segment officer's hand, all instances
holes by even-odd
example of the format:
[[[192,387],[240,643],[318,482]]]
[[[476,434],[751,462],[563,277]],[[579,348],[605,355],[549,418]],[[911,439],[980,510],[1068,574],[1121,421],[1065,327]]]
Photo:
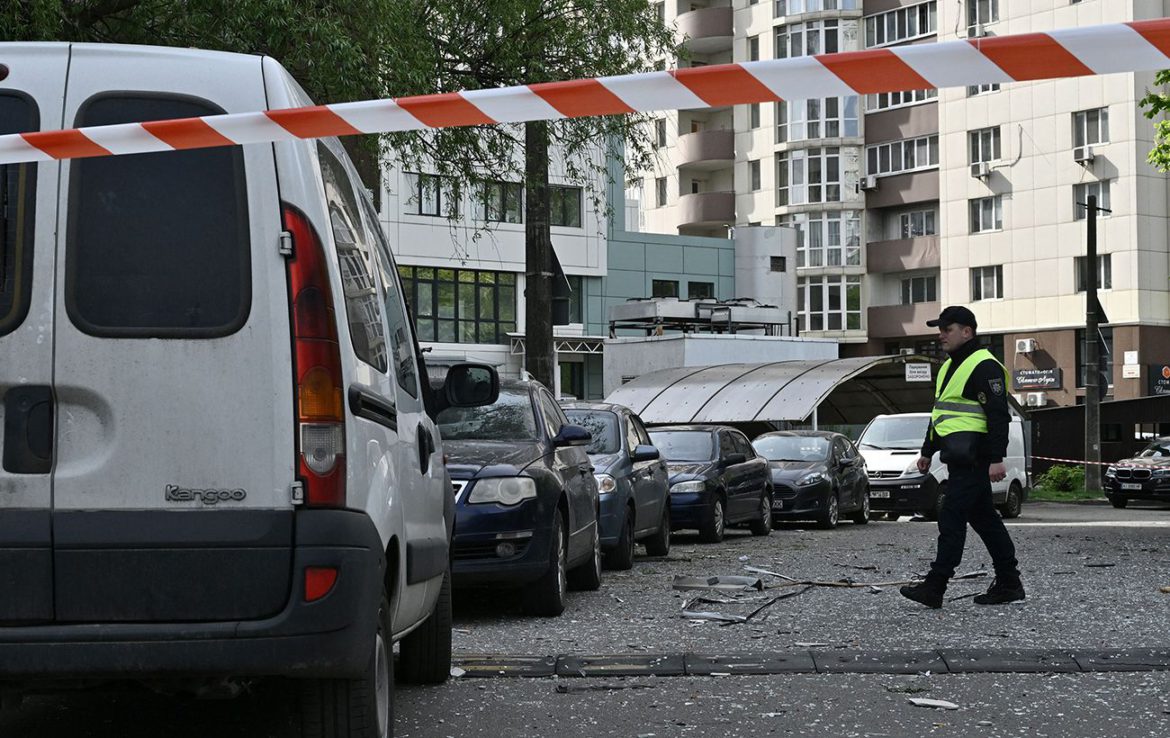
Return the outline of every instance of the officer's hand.
[[[920,473],[925,473],[930,470],[931,463],[931,459],[924,456],[920,456],[917,461],[917,468]]]
[[[1001,462],[999,463],[994,463],[990,465],[989,472],[990,481],[995,482],[999,482],[1006,478],[1007,474],[1005,464]]]

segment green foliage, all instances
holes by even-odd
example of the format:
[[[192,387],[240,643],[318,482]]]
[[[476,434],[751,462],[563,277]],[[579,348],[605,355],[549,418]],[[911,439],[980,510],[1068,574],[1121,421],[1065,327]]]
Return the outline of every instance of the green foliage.
[[[1170,110],[1170,96],[1165,92],[1157,92],[1147,91],[1146,95],[1138,103],[1143,109],[1143,114],[1149,119],[1154,121],[1154,132],[1155,136],[1154,145],[1147,157],[1147,161],[1159,171],[1164,173],[1170,170],[1170,120],[1165,119],[1166,112]],[[1170,81],[1170,70],[1163,70],[1155,76],[1155,85],[1165,90]]]
[[[1039,489],[1064,492],[1069,492],[1085,488],[1085,475],[1083,466],[1061,465],[1057,464],[1051,467],[1036,479],[1035,486]]]

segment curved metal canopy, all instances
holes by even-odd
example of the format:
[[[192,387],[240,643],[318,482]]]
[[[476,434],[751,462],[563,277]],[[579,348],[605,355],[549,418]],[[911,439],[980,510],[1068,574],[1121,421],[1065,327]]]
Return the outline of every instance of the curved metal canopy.
[[[937,360],[919,355],[899,355],[757,363],[744,363],[666,369],[645,374],[619,387],[604,400],[632,408],[648,423],[738,423],[762,421],[804,421],[818,408],[818,422],[826,424],[863,424],[880,413],[929,412],[933,403],[934,381],[906,382],[904,366],[909,363],[937,365]]]

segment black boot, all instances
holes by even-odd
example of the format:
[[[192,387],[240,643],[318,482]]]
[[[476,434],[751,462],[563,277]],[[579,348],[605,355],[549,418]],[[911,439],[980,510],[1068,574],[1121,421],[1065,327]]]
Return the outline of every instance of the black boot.
[[[902,586],[899,591],[903,596],[933,609],[938,609],[942,607],[943,599],[947,586],[947,579],[932,573],[928,574],[924,581],[917,584]]]
[[[1003,574],[997,574],[987,592],[974,597],[974,603],[981,605],[1003,604],[1026,599],[1026,595],[1021,581],[1018,572]]]

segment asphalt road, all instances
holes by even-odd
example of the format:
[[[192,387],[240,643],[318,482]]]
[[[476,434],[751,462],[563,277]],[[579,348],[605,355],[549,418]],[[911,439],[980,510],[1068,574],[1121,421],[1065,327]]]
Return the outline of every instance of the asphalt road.
[[[821,531],[791,523],[764,539],[734,531],[723,545],[703,545],[687,534],[677,535],[669,560],[639,558],[630,572],[608,572],[600,592],[572,594],[567,612],[556,619],[525,618],[513,599],[466,592],[456,593],[456,656],[598,654],[791,652],[807,648],[873,651],[934,648],[1114,648],[1170,645],[1170,596],[1158,590],[1170,584],[1170,507],[1148,506],[1118,511],[1107,506],[1037,504],[1011,524],[1029,597],[1027,602],[993,608],[975,606],[969,596],[986,588],[990,576],[954,584],[944,609],[934,612],[900,598],[894,585],[846,589],[817,587],[775,603],[750,622],[726,626],[680,616],[681,605],[693,594],[672,590],[674,576],[738,575],[749,564],[802,580],[874,582],[899,581],[926,570],[932,553],[935,526],[906,519]],[[697,736],[701,735],[942,736],[1160,736],[1170,733],[1170,672],[1105,674],[1040,674],[798,675],[714,677],[548,678],[457,679],[436,688],[398,688],[397,736],[479,736]],[[0,711],[0,738],[279,737],[288,707],[286,686],[274,683],[236,701],[210,702],[157,694],[136,688],[31,697],[19,710]],[[984,550],[972,535],[961,572],[990,567]],[[909,698],[953,701],[957,711],[911,706]],[[750,613],[751,603],[713,603],[705,609]],[[775,578],[765,576],[766,595],[794,591]]]

